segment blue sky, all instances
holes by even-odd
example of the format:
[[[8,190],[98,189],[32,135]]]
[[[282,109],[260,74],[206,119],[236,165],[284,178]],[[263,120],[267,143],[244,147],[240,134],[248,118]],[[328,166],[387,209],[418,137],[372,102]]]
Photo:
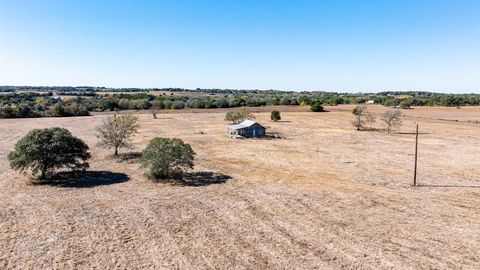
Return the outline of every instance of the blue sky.
[[[166,1],[126,0],[37,0],[0,0],[0,85],[83,85],[117,87],[164,87],[311,90],[342,91],[423,90],[446,92],[480,92],[480,0],[333,0],[329,1],[285,0],[171,0]]]

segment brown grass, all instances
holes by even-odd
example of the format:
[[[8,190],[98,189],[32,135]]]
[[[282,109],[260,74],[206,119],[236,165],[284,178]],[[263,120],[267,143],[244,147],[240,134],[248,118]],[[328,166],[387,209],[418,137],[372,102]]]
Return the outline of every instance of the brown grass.
[[[403,127],[391,136],[381,132],[356,132],[350,123],[352,106],[328,107],[329,113],[313,113],[301,111],[282,112],[282,122],[274,123],[268,120],[270,108],[264,108],[255,113],[257,120],[286,138],[279,140],[234,140],[227,137],[223,111],[180,111],[161,115],[155,120],[148,114],[140,114],[141,130],[135,140],[137,147],[127,152],[139,152],[153,136],[178,137],[191,144],[197,154],[196,167],[189,180],[191,184],[160,184],[148,182],[135,159],[114,160],[108,151],[96,148],[94,128],[105,116],[0,120],[0,269],[21,268],[69,269],[73,268],[228,269],[234,268],[263,269],[337,269],[341,268],[408,269],[478,269],[480,265],[480,169],[480,125],[473,122],[480,119],[480,107],[444,108],[416,108],[404,111]],[[66,127],[92,147],[91,173],[59,185],[30,185],[27,178],[10,170],[6,158],[14,143],[31,129],[53,126]],[[411,188],[415,121],[420,124],[419,165],[419,187]],[[386,108],[371,105],[370,110],[378,114]]]

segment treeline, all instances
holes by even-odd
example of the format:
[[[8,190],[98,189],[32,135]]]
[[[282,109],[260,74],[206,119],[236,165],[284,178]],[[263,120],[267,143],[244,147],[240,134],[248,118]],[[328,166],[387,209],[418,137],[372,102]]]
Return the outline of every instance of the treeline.
[[[67,116],[85,116],[92,112],[123,110],[172,109],[197,108],[219,108],[242,107],[254,107],[270,105],[306,105],[310,100],[306,97],[298,97],[292,94],[272,95],[274,94],[254,94],[254,93],[230,95],[198,97],[169,95],[153,95],[142,93],[84,96],[66,97],[54,96],[50,93],[46,94],[32,93],[13,93],[0,95],[0,118],[50,117]]]
[[[398,106],[402,108],[407,108],[411,106],[465,106],[480,105],[480,95],[476,94],[471,94],[441,95],[437,94],[429,97],[416,97],[400,99],[396,98],[389,98],[382,100],[381,104],[385,106]]]
[[[27,93],[25,94],[10,94],[0,95],[0,118],[17,118],[40,117],[52,117],[75,116],[86,116],[90,114],[84,98],[72,98],[63,100],[57,97],[45,94],[44,95],[32,93]]]
[[[218,89],[210,90],[220,92],[205,92],[208,90],[191,90],[197,92],[196,94],[168,95],[154,95],[142,92],[104,94],[100,95],[94,92],[76,87],[68,88],[61,90],[56,89],[56,96],[50,92],[43,94],[35,92],[21,93],[6,93],[0,94],[0,118],[42,117],[57,116],[84,116],[94,112],[121,110],[174,109],[195,108],[218,108],[249,107],[285,105],[299,105],[303,106],[315,104],[322,105],[357,104],[373,103],[391,107],[409,108],[411,106],[453,106],[480,105],[480,94],[442,94],[426,92],[385,92],[374,94],[327,93],[323,92],[285,92],[274,90],[262,91],[222,90]],[[198,91],[210,95],[198,96]]]

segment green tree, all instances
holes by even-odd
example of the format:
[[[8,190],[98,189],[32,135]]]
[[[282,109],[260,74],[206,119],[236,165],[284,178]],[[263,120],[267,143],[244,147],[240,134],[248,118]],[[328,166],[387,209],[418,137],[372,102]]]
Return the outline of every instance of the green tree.
[[[56,128],[37,129],[33,129],[17,142],[13,151],[8,154],[8,158],[11,168],[23,172],[31,169],[33,175],[40,173],[40,179],[44,179],[56,170],[62,168],[67,168],[73,170],[84,170],[90,166],[86,161],[91,157],[88,146],[80,139],[74,136],[66,129],[55,127]]]
[[[178,100],[176,101],[174,101],[171,106],[171,109],[184,109],[185,107],[185,102]]]
[[[311,105],[310,110],[313,112],[324,112],[324,109],[322,105],[321,107],[321,103],[320,101],[316,101]]]
[[[410,109],[411,105],[412,105],[413,101],[412,99],[406,99],[402,100],[399,104],[399,107],[402,109]]]
[[[275,122],[279,121],[280,119],[281,121],[281,116],[279,111],[275,110],[274,109],[271,113],[271,120],[273,120]]]
[[[148,169],[148,174],[151,179],[164,179],[178,177],[182,175],[185,169],[192,169],[194,165],[193,162],[195,154],[190,145],[185,143],[179,139],[161,138],[157,137],[152,139],[142,154],[141,163],[142,168]]]
[[[247,110],[246,108],[241,108],[243,109],[228,112],[225,117],[226,122],[227,121],[230,121],[235,124],[235,123],[239,123],[243,121],[248,119],[251,120],[255,119],[255,118],[252,113]]]
[[[128,110],[132,108],[132,106],[130,100],[123,98],[118,101],[118,105],[121,110]]]
[[[2,109],[1,111],[2,117],[9,118],[14,117],[14,111],[10,105],[9,104],[5,104]]]
[[[150,106],[150,104],[147,99],[140,99],[138,100],[134,100],[132,101],[133,107],[134,109],[139,110],[144,110],[149,108]]]
[[[216,103],[217,107],[220,108],[227,108],[229,107],[229,103],[227,99],[225,98],[221,98],[217,100]]]
[[[51,116],[56,117],[60,117],[65,115],[65,109],[62,103],[60,102],[58,102],[52,107],[50,112]]]
[[[139,127],[138,118],[131,114],[123,114],[121,115],[116,115],[109,117],[105,120],[96,128],[97,134],[97,138],[100,140],[99,145],[105,148],[114,149],[114,155],[118,157],[118,149],[130,146],[130,142],[131,138],[137,131]]]

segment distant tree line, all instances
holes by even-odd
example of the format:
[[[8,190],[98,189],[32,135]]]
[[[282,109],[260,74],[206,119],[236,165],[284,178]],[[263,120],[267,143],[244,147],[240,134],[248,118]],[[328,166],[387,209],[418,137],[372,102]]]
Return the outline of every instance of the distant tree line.
[[[94,112],[125,110],[154,110],[194,108],[198,109],[271,106],[282,105],[310,105],[313,111],[323,111],[323,105],[356,104],[373,103],[391,107],[409,108],[413,106],[455,106],[480,105],[480,94],[442,94],[427,92],[384,92],[373,94],[357,93],[297,92],[286,92],[274,90],[248,90],[202,89],[192,90],[176,88],[158,89],[138,89],[134,88],[122,89],[114,89],[113,93],[97,93],[112,90],[107,88],[83,87],[5,87],[1,86],[0,91],[4,92],[0,97],[0,118],[42,117],[59,116],[84,116]],[[146,92],[152,90],[164,91],[172,93],[180,91],[185,92],[180,95],[165,94],[161,95],[153,95]],[[33,91],[24,93],[9,92],[10,90],[17,91]],[[198,92],[209,94],[199,96]],[[38,93],[41,91],[50,91],[46,93]],[[114,93],[121,90],[121,93]]]
[[[90,108],[89,108],[85,98],[78,97],[62,99],[53,97],[52,95],[44,94],[27,93],[17,94],[12,94],[0,95],[0,118],[16,118],[39,117],[85,116],[89,115]]]

